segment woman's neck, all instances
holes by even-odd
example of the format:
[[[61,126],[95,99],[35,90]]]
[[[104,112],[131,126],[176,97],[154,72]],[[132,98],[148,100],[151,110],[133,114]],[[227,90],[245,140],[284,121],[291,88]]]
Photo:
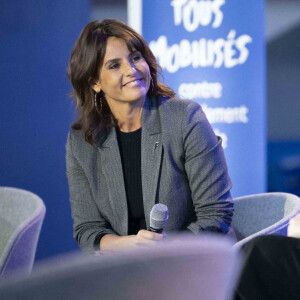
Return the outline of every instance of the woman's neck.
[[[136,130],[140,128],[142,123],[142,117],[143,107],[145,99],[141,99],[140,101],[130,102],[119,102],[117,105],[116,102],[112,103],[108,103],[115,118],[117,120],[120,131],[125,132],[131,132]]]

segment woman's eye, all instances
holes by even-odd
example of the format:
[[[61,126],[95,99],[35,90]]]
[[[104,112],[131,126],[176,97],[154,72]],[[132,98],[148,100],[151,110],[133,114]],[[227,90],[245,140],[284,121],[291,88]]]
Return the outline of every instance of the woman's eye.
[[[133,55],[132,61],[135,62],[139,60],[140,60],[141,56],[139,55],[135,55],[134,57]]]
[[[115,64],[113,64],[109,66],[109,69],[115,69],[119,68],[119,64],[117,63]]]

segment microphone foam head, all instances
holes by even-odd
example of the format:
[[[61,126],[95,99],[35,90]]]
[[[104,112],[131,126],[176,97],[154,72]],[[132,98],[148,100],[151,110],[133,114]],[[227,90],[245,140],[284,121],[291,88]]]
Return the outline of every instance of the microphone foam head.
[[[155,229],[162,229],[165,225],[165,224],[168,219],[168,209],[166,205],[162,204],[155,204],[152,209],[150,213],[150,227],[154,228]]]

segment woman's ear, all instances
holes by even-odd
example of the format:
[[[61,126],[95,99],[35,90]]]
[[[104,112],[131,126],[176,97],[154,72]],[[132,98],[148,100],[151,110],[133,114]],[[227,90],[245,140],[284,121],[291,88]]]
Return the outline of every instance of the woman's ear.
[[[91,78],[89,79],[89,83],[92,89],[97,93],[99,93],[101,90],[101,86],[99,80],[96,82]]]
[[[99,93],[101,90],[101,86],[99,80],[97,83],[91,86],[93,90],[97,93]]]

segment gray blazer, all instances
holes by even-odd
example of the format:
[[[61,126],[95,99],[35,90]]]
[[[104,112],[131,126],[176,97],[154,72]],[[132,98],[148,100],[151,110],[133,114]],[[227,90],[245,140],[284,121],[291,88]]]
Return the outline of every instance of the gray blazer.
[[[164,229],[165,232],[184,230],[189,230],[196,234],[204,230],[209,230],[227,232],[231,223],[233,205],[230,193],[231,183],[228,173],[220,138],[216,137],[201,108],[198,104],[192,101],[159,97],[147,97],[144,105],[142,119],[141,155],[143,200],[147,229],[149,225],[150,210],[155,203],[162,203],[167,205],[169,210],[169,218]],[[92,146],[85,141],[80,130],[73,130],[69,132],[66,148],[66,163],[73,223],[74,237],[82,249],[89,252],[93,250],[94,240],[98,234],[109,233],[120,235],[128,235],[128,214],[126,196],[121,161],[115,129],[112,129],[102,146],[98,140],[97,146]]]

